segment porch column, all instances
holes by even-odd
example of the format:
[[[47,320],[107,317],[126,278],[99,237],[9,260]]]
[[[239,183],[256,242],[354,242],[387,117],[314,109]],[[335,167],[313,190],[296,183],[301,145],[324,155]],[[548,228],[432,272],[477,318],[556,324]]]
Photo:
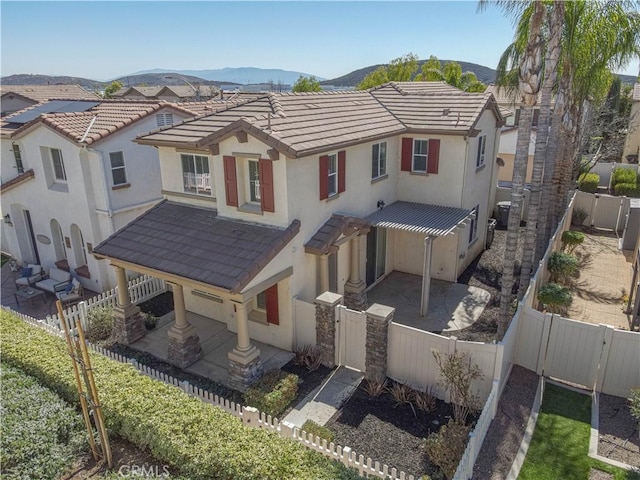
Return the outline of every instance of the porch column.
[[[422,286],[421,301],[420,316],[426,317],[428,313],[429,303],[430,279],[432,248],[432,243],[433,237],[427,235],[424,240],[424,258],[423,271]]]
[[[229,363],[229,369],[228,371],[230,383],[236,388],[243,391],[260,378],[263,372],[263,365],[260,358],[260,350],[250,343],[247,304],[243,302],[233,302],[236,314],[237,332],[237,345],[232,351],[228,353]]]
[[[146,330],[144,326],[144,321],[139,308],[134,304],[132,304],[129,293],[125,269],[119,266],[113,265],[116,273],[117,289],[117,304],[113,309],[114,324],[113,333],[116,341],[126,345],[133,343],[146,335]]]
[[[366,310],[368,306],[368,301],[366,293],[366,284],[361,280],[360,273],[360,241],[361,235],[355,235],[350,241],[350,257],[351,255],[349,280],[345,285],[345,290],[344,303],[347,308],[360,311]]]
[[[328,261],[329,259],[329,255],[319,255],[319,290],[318,295],[330,290],[329,289],[329,265]]]
[[[171,286],[173,294],[175,323],[168,331],[169,342],[168,347],[168,361],[180,368],[185,368],[195,362],[202,356],[202,352],[197,333],[195,328],[187,320],[183,289],[182,285],[172,283]]]

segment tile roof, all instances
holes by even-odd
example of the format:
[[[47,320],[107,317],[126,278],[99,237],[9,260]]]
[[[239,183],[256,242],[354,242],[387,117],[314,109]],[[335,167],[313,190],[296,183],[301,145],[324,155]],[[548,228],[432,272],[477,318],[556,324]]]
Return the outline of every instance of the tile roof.
[[[501,119],[492,95],[466,93],[440,82],[402,82],[388,84],[366,91],[340,91],[305,93],[270,93],[231,107],[138,137],[138,143],[157,145],[203,147],[218,142],[239,131],[250,133],[288,156],[297,157],[410,131],[415,132],[455,134],[470,134],[482,111],[491,105]]]
[[[23,173],[5,182],[0,185],[0,192],[3,193],[24,182],[33,178],[34,178],[35,174],[33,169],[29,169]]]
[[[88,91],[78,85],[2,85],[0,88],[0,95],[16,94],[36,102],[40,102],[55,99],[67,99],[71,100],[84,99],[91,100],[102,99],[97,93]]]
[[[163,201],[112,235],[92,250],[99,256],[131,263],[217,287],[238,294],[287,244],[299,232],[300,222],[296,219],[285,229],[220,218],[216,211],[167,201]]]
[[[640,101],[640,83],[635,83],[633,90],[632,96],[632,100],[635,101]]]
[[[164,108],[169,108],[191,117],[196,116],[195,112],[181,107],[177,104],[160,101],[136,100],[103,100],[96,106],[87,111],[77,112],[43,114],[34,120],[16,128],[15,124],[11,124],[11,118],[29,109],[4,117],[0,128],[4,137],[8,134],[14,138],[18,138],[40,123],[44,124],[75,142],[90,145],[125,127]]]
[[[370,225],[368,221],[354,217],[337,214],[333,214],[328,221],[324,223],[305,245],[305,252],[317,255],[323,255],[331,253],[331,248],[334,242],[342,235],[348,236],[357,231],[362,230],[362,234],[369,230]]]
[[[372,226],[418,233],[433,236],[444,236],[449,234],[466,219],[470,216],[471,210],[427,204],[397,201],[377,211],[366,217]]]

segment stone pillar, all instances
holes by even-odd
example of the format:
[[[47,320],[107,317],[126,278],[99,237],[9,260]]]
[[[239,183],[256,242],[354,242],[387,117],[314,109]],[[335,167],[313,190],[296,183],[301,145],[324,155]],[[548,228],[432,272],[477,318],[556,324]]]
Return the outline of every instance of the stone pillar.
[[[335,353],[336,347],[335,343],[336,331],[336,306],[341,303],[343,298],[341,295],[326,291],[315,299],[316,309],[316,342],[317,346],[321,351],[322,364],[330,368],[335,365]]]
[[[329,265],[328,261],[329,259],[329,255],[319,255],[319,282],[318,295],[329,290]]]
[[[113,265],[116,272],[117,288],[117,305],[113,308],[114,326],[114,334],[115,340],[119,343],[127,345],[133,343],[146,335],[146,330],[144,326],[144,321],[140,312],[140,308],[131,303],[125,269],[122,267]]]
[[[394,316],[395,308],[379,304],[375,304],[366,310],[366,349],[365,366],[367,378],[383,378],[387,376],[387,365],[388,333],[389,325]]]
[[[431,276],[432,241],[432,237],[426,236],[424,240],[424,260],[423,269],[422,286],[421,301],[420,316],[426,317],[428,313],[429,303],[429,296]]]
[[[247,306],[244,302],[234,302],[236,314],[237,330],[237,345],[232,351],[228,353],[229,363],[229,381],[233,387],[241,391],[245,390],[263,375],[263,365],[260,358],[260,350],[250,343]]]
[[[183,289],[182,285],[176,284],[171,284],[173,295],[174,305],[175,323],[168,331],[169,342],[168,345],[168,361],[180,368],[185,368],[199,359],[202,355],[202,351],[196,329],[187,320]]]
[[[345,285],[345,291],[344,302],[346,307],[353,310],[363,311],[367,309],[368,305],[366,290],[366,284],[361,280],[360,273],[360,248],[359,250],[360,235],[353,237],[350,242],[351,246],[350,256],[351,256],[349,281]]]

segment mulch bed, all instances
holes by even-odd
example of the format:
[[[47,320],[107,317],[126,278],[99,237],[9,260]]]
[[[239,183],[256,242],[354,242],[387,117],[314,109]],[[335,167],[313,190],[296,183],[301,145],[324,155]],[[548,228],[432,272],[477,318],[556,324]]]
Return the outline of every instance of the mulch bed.
[[[138,305],[141,310],[146,313],[150,313],[157,317],[160,317],[174,310],[173,295],[171,291],[167,291],[148,300]]]
[[[638,434],[638,423],[631,416],[628,400],[624,398],[601,394],[599,409],[599,431],[598,454],[610,459],[619,461],[635,467],[640,468],[640,438]]]
[[[351,447],[357,454],[397,469],[417,477],[427,474],[435,478],[443,478],[439,469],[428,461],[424,452],[424,439],[431,433],[437,432],[442,424],[446,424],[452,415],[451,405],[437,399],[435,411],[428,413],[415,408],[415,415],[410,405],[395,406],[395,402],[391,394],[385,393],[378,397],[371,397],[360,386],[351,397],[326,425],[335,435],[335,444]]]
[[[321,385],[329,376],[334,370],[321,365],[317,370],[310,371],[304,366],[294,364],[292,359],[280,369],[283,371],[294,374],[298,376],[298,391],[295,399],[279,417],[283,418],[294,409],[297,404],[301,401],[315,389]]]

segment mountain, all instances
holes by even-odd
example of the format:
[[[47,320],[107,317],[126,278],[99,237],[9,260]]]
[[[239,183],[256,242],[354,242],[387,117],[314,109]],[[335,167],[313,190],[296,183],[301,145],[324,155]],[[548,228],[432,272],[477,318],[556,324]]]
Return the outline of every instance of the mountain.
[[[229,86],[232,82],[217,81],[207,80],[201,77],[186,75],[179,72],[163,72],[161,73],[143,73],[120,77],[114,80],[120,81],[126,87],[144,84],[149,86],[156,85],[185,85],[185,81],[194,84],[219,86],[223,84]]]
[[[366,75],[372,72],[382,65],[378,64],[359,69],[337,78],[320,81],[321,85],[345,86],[356,86],[364,79]],[[466,62],[457,61],[461,66],[463,72],[470,71],[476,74],[476,77],[485,84],[494,83],[496,75],[496,70],[478,64]],[[623,83],[633,84],[636,80],[636,77],[627,75],[618,75]],[[419,69],[427,61],[425,60],[419,60]],[[441,60],[443,65],[452,60]]]
[[[156,73],[173,72],[188,76],[188,75],[200,77],[209,80],[213,80],[227,84],[231,82],[243,84],[249,84],[275,82],[280,82],[291,85],[301,76],[311,76],[311,74],[301,72],[278,69],[266,69],[250,67],[243,67],[235,68],[227,67],[227,68],[207,70],[179,70],[157,69],[137,72],[133,75],[152,73]],[[324,78],[314,75],[320,81]]]
[[[0,81],[4,85],[53,85],[57,84],[72,85],[79,85],[86,89],[91,91],[96,90],[100,90],[105,84],[102,82],[80,77],[64,76],[54,76],[35,74],[18,74],[4,77],[0,78]]]

